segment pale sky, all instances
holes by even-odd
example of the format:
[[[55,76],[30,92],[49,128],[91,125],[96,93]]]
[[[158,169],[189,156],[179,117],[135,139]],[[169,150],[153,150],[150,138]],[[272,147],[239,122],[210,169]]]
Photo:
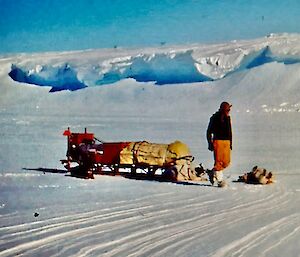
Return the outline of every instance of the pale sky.
[[[122,0],[72,0],[68,1],[56,0],[20,0],[16,1],[6,0],[0,0],[0,53],[15,52],[25,52],[71,50],[94,48],[110,48],[116,46],[130,47],[139,46],[153,46],[162,44],[176,44],[214,42],[262,37],[270,33],[295,32],[300,33],[300,0],[294,0],[194,0],[149,0],[145,1],[135,0],[128,1]]]

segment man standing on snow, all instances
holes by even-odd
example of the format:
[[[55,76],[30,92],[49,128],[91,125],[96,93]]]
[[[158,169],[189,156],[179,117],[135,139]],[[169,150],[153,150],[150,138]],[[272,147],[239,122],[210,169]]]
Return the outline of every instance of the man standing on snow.
[[[212,186],[216,180],[219,187],[225,186],[225,182],[223,179],[223,171],[230,163],[230,158],[232,147],[232,136],[231,119],[229,114],[231,109],[231,105],[227,102],[222,102],[219,109],[216,113],[212,115],[207,129],[207,133],[208,149],[214,152],[214,166],[212,170],[207,171]]]

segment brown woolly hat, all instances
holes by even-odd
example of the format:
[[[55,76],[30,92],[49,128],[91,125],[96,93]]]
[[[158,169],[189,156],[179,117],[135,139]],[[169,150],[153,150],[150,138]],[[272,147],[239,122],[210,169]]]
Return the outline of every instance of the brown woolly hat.
[[[233,106],[227,102],[222,102],[220,106],[220,110],[224,110],[228,108],[231,108]]]

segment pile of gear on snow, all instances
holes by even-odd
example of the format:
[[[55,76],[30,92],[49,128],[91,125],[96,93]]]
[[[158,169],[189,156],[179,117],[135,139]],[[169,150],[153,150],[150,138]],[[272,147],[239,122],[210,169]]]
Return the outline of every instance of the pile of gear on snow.
[[[267,170],[263,168],[258,168],[260,167],[257,166],[253,167],[251,172],[245,173],[244,175],[240,176],[239,177],[237,181],[240,182],[244,182],[248,184],[260,184],[264,185],[274,183],[275,181],[274,176],[272,172],[268,172]]]

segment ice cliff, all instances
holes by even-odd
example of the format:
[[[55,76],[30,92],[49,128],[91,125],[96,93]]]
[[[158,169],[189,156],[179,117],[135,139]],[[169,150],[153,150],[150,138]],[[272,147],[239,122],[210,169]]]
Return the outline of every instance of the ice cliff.
[[[111,84],[115,83],[124,79],[132,78],[139,82],[152,82],[157,85],[178,84],[213,81],[222,79],[235,73],[255,68],[273,62],[282,63],[286,65],[296,64],[300,62],[300,50],[296,43],[299,45],[300,39],[299,35],[270,35],[268,37],[251,42],[230,42],[226,44],[211,45],[207,51],[207,46],[200,45],[196,45],[181,47],[165,47],[154,49],[137,49],[134,51],[126,49],[118,49],[110,55],[104,54],[104,50],[86,51],[75,53],[61,53],[53,54],[44,58],[42,54],[38,57],[30,58],[26,59],[19,63],[17,62],[12,63],[9,75],[14,81],[42,86],[47,86],[51,88],[50,92],[65,90],[69,90],[73,91],[90,86],[95,86]]]

